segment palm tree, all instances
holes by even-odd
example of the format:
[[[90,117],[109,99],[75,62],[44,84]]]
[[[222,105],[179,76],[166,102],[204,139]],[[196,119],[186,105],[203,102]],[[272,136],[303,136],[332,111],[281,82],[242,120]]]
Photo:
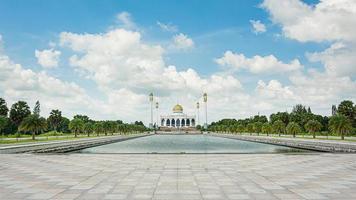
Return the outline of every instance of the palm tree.
[[[254,130],[257,134],[258,136],[261,131],[263,123],[261,122],[256,122],[254,123],[253,124],[253,128]]]
[[[103,123],[101,122],[96,122],[94,125],[94,130],[96,133],[98,137],[101,131],[102,132],[103,127]]]
[[[76,137],[77,137],[77,133],[78,133],[83,130],[84,122],[80,119],[76,118],[72,120],[69,124],[69,129],[74,132],[75,136]]]
[[[105,121],[103,124],[103,130],[106,137],[107,135],[107,134],[110,130],[110,122],[109,121]]]
[[[248,123],[250,124],[247,124],[246,128],[248,133],[250,133],[251,136],[253,131],[254,131],[254,127],[253,123]]]
[[[90,122],[88,122],[84,124],[83,128],[85,132],[86,132],[88,137],[90,137],[90,133],[92,133],[94,128],[93,124]]]
[[[0,116],[0,132],[2,136],[3,139],[4,135],[2,134],[4,134],[3,130],[5,127],[8,121],[6,117],[1,115]],[[1,97],[0,99],[1,101]]]
[[[285,124],[282,122],[284,121],[278,120],[274,122],[272,126],[273,130],[277,133],[278,133],[278,134],[280,137],[282,132],[283,134],[285,130]]]
[[[268,137],[269,133],[271,133],[272,129],[272,125],[271,127],[270,123],[267,122],[263,124],[262,127],[262,133],[267,134]]]
[[[46,128],[46,122],[45,118],[39,116],[35,114],[31,114],[25,118],[24,119],[21,123],[19,127],[19,130],[22,131],[27,131],[31,133],[32,133],[32,140],[35,140],[35,135],[45,130]]]
[[[313,138],[317,137],[316,136],[316,132],[320,131],[322,127],[322,124],[318,121],[314,120],[310,120],[305,124],[305,128],[308,132],[313,134]]]
[[[234,131],[233,130],[234,134],[238,134],[236,133],[239,132],[239,126],[236,124],[232,126]]]
[[[341,135],[341,139],[344,140],[344,136],[352,129],[352,125],[350,120],[345,116],[340,114],[337,115],[333,116],[332,116],[329,121],[329,127],[333,132],[338,134]]]
[[[47,120],[49,124],[50,127],[53,128],[54,131],[57,132],[60,125],[62,121],[62,115],[61,111],[57,110],[52,110],[50,113],[50,115]]]
[[[237,129],[240,134],[242,134],[243,133],[245,128],[244,125],[240,124],[241,125],[238,125]]]
[[[288,134],[292,134],[294,138],[295,136],[297,136],[295,135],[301,132],[301,129],[298,123],[294,122],[291,122],[287,125],[286,130]]]

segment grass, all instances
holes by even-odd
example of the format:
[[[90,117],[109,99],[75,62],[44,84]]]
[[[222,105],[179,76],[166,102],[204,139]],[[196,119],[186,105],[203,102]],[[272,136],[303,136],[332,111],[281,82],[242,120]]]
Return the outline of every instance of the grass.
[[[78,134],[76,138],[73,133],[58,133],[52,131],[47,133],[36,135],[36,139],[32,141],[32,136],[30,135],[20,134],[22,135],[17,134],[9,135],[8,136],[0,137],[0,144],[14,144],[40,142],[52,141],[71,140],[86,138],[91,138],[100,137],[105,136],[105,134],[99,134],[99,136],[96,135],[98,134],[92,134],[88,137],[87,134]],[[107,134],[107,136],[112,136],[111,132],[110,134]],[[118,134],[113,134],[116,135],[120,135]]]
[[[354,136],[350,136],[344,138],[346,139],[342,140],[340,136],[332,135],[316,135],[316,138],[314,139],[312,134],[300,134],[295,136],[296,139],[303,139],[318,140],[324,140],[339,141],[345,141],[356,142],[356,137]],[[293,138],[293,136],[291,135],[284,135],[278,136],[278,134],[269,134],[268,138],[269,137],[278,138]],[[248,133],[242,133],[242,135],[250,136],[250,134]],[[259,136],[266,136],[268,135],[264,134],[260,133]],[[255,132],[252,136],[258,136]],[[236,133],[236,135],[240,135],[240,133]]]
[[[65,137],[57,138],[53,137],[46,139],[48,138],[41,138],[34,140],[32,140],[32,138],[17,140],[0,140],[0,144],[12,144],[29,143],[37,142],[54,141],[69,140],[73,140],[82,138],[84,137],[79,137],[75,138],[74,136],[72,137]]]

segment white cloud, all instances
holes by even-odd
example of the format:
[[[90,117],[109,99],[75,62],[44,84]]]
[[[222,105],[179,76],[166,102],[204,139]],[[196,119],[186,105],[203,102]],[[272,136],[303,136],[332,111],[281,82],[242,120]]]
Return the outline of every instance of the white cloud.
[[[51,109],[62,109],[67,116],[72,116],[79,112],[90,112],[95,104],[89,97],[84,90],[76,84],[71,82],[66,82],[48,75],[44,72],[35,72],[32,70],[23,68],[22,66],[11,61],[8,56],[0,53],[0,95],[4,97],[9,103],[9,105],[14,102],[20,100],[26,100],[31,107],[38,99],[41,103],[42,113],[45,117],[49,113]]]
[[[160,90],[164,95],[172,91],[180,91],[187,87],[193,90],[196,85],[192,86],[190,80],[186,79],[193,77],[202,82],[198,84],[202,90],[204,80],[200,80],[194,69],[189,69],[185,72],[178,72],[174,66],[166,66],[163,60],[163,55],[164,51],[162,47],[157,45],[148,45],[141,41],[141,36],[139,32],[128,31],[124,29],[115,29],[103,34],[77,34],[64,32],[60,34],[61,45],[70,47],[74,51],[84,55],[83,56],[73,55],[70,60],[71,65],[86,71],[92,79],[96,81],[101,88],[106,89],[120,89],[125,87],[137,92],[148,92],[152,90]]]
[[[178,30],[177,26],[173,25],[169,23],[170,24],[165,24],[158,21],[157,20],[157,24],[163,31],[172,32],[177,32]]]
[[[125,11],[123,12],[122,12],[118,14],[117,15],[117,20],[122,24],[124,28],[129,29],[136,29],[137,27],[133,20],[132,19],[131,14]]]
[[[259,80],[257,84],[256,90],[260,96],[264,96],[264,98],[270,98],[275,99],[275,98],[279,99],[294,100],[295,98],[293,91],[287,86],[283,87],[281,83],[277,80],[270,80],[268,84],[261,80]]]
[[[173,35],[173,39],[174,47],[178,49],[189,49],[194,47],[194,41],[186,35],[182,33],[180,33],[178,34],[174,36]]]
[[[323,0],[314,5],[309,5],[299,0],[263,0],[265,1],[260,5],[267,10],[271,14],[272,21],[282,26],[282,30],[285,36],[292,39],[295,39],[302,42],[313,41],[319,42],[324,41],[337,41],[341,40],[348,41],[356,41],[356,0]]]
[[[60,34],[60,42],[62,47],[68,47],[74,51],[74,55],[71,56],[70,61],[71,65],[76,68],[86,72],[89,78],[96,82],[101,91],[107,96],[108,100],[107,104],[111,107],[111,111],[106,111],[111,114],[115,111],[117,115],[132,116],[128,119],[139,119],[147,122],[149,113],[143,115],[142,111],[148,111],[149,107],[147,96],[148,92],[153,92],[158,95],[164,112],[170,112],[172,106],[178,101],[184,105],[187,112],[194,113],[195,102],[200,98],[203,92],[208,92],[212,99],[218,98],[231,99],[230,95],[234,93],[241,95],[242,85],[234,76],[213,74],[207,77],[201,77],[194,69],[190,68],[179,72],[174,65],[167,66],[163,59],[164,49],[158,45],[149,45],[142,41],[140,33],[123,29],[116,29],[105,33],[99,34],[79,34],[64,32]],[[218,108],[218,104],[210,106],[212,111]],[[221,114],[214,117],[214,119],[218,119]]]
[[[271,80],[267,85],[263,80],[258,81],[255,98],[268,104],[271,111],[275,112],[278,111],[290,111],[295,104],[303,104],[311,107],[314,112],[325,115],[331,115],[331,105],[340,103],[343,100],[347,99],[356,100],[356,82],[347,76],[341,77],[329,75],[329,74],[312,71],[307,74],[297,73],[289,77],[290,85],[284,86],[277,80]]]
[[[37,61],[42,67],[47,68],[54,68],[58,66],[59,58],[61,54],[61,52],[57,50],[51,49],[45,49],[47,50],[38,51],[40,50],[35,50],[35,55],[37,59]]]
[[[355,46],[349,45],[345,45],[344,43],[338,42],[340,43],[335,43],[332,45],[327,49],[322,52],[307,53],[307,56],[310,61],[315,62],[321,62],[325,67],[325,69],[328,74],[344,76],[347,75],[356,75],[356,50]]]
[[[296,74],[291,76],[290,79],[294,93],[300,96],[300,102],[311,106],[316,108],[323,109],[329,109],[331,104],[336,104],[345,99],[349,99],[356,100],[356,82],[347,76],[335,76],[330,74],[317,72],[315,71],[311,71],[307,74]]]
[[[306,53],[309,60],[313,62],[321,62],[324,66],[326,73],[333,76],[342,76],[347,75],[354,76],[356,73],[355,59],[356,49],[356,1],[352,0],[323,0],[314,5],[309,5],[299,0],[286,0],[282,1],[276,0],[265,0],[261,5],[270,13],[272,21],[281,25],[284,36],[302,42],[318,42],[329,41],[334,43],[328,48],[321,52]]]
[[[294,59],[289,63],[285,63],[279,60],[273,55],[265,56],[261,56],[257,55],[251,58],[247,58],[244,54],[236,54],[230,51],[226,51],[222,57],[214,60],[221,66],[226,67],[233,70],[246,69],[253,73],[257,74],[262,73],[281,73],[294,71],[299,70],[303,68],[298,59]]]
[[[266,27],[263,23],[262,24],[260,20],[250,20],[250,22],[253,28],[253,32],[256,34],[262,33],[266,32]]]

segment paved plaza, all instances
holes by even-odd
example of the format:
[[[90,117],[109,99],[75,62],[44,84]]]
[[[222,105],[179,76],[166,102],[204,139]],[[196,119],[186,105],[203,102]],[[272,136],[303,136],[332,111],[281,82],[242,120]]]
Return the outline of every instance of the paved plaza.
[[[337,154],[321,153],[319,154],[298,155],[276,154],[223,154],[182,155],[152,154],[148,155],[140,154],[129,155],[117,154],[73,154],[51,155],[17,154],[0,154],[0,199],[135,199],[229,199],[351,199],[356,199],[356,154]]]

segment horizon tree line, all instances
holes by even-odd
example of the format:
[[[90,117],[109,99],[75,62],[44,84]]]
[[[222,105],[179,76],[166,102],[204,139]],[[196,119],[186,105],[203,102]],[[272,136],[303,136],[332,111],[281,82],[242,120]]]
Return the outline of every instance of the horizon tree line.
[[[292,112],[281,112],[273,113],[269,116],[269,120],[265,115],[258,115],[244,119],[223,119],[216,122],[212,122],[208,127],[208,131],[211,131],[221,133],[249,133],[250,135],[255,134],[259,135],[261,133],[268,135],[273,134],[278,134],[279,137],[283,134],[288,134],[294,137],[298,134],[305,133],[309,133],[315,138],[317,133],[329,133],[338,135],[343,140],[346,135],[356,135],[356,105],[350,100],[343,100],[337,107],[332,105],[333,115],[331,116],[322,116],[313,113],[310,108],[300,104],[294,105]]]
[[[2,98],[0,98],[0,132],[2,136],[21,133],[22,134],[31,134],[33,141],[37,135],[43,133],[52,131],[55,133],[74,133],[75,138],[80,134],[86,134],[88,137],[93,134],[99,136],[100,134],[111,135],[115,133],[125,134],[143,132],[148,130],[144,125],[142,121],[135,121],[133,124],[125,123],[121,120],[93,120],[85,115],[75,115],[72,120],[69,119],[63,116],[61,111],[57,109],[52,110],[47,118],[41,117],[40,112],[40,102],[36,101],[32,113],[26,101],[18,101],[13,104],[10,109],[7,106],[6,101]]]

